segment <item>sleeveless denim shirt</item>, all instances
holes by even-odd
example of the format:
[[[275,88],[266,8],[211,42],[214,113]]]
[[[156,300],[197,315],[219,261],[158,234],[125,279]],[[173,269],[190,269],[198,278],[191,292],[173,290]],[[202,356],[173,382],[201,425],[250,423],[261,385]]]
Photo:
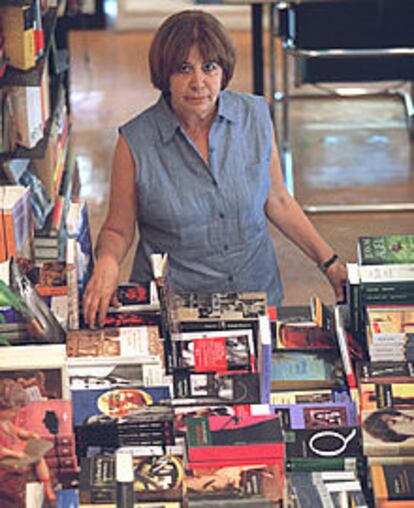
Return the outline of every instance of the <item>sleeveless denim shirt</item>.
[[[150,253],[168,253],[172,278],[177,291],[220,292],[267,291],[270,305],[280,305],[283,295],[279,271],[265,215],[264,208],[270,187],[269,167],[272,137],[271,122],[267,104],[263,98],[224,90],[219,95],[217,113],[213,121],[209,135],[209,164],[206,163],[191,140],[180,126],[177,118],[163,96],[152,106],[118,129],[127,142],[135,162],[138,203],[138,223],[140,238],[131,275],[132,280],[143,283],[151,280]]]

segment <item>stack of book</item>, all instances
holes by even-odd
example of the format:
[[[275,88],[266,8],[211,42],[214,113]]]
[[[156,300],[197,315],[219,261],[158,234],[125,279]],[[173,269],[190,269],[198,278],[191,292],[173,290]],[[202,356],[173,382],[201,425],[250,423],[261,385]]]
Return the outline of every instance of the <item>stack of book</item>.
[[[353,335],[363,343],[366,338],[366,314],[365,310],[367,306],[382,306],[397,309],[401,306],[414,305],[414,236],[408,235],[391,236],[377,237],[359,237],[357,245],[357,263],[348,263],[347,301],[350,312],[350,329]]]

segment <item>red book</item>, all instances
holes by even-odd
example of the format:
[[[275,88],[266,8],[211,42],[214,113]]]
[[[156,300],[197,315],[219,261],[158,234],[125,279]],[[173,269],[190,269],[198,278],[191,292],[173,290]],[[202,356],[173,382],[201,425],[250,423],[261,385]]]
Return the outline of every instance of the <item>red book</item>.
[[[186,438],[187,456],[190,463],[201,462],[205,463],[209,462],[222,465],[239,461],[247,463],[273,462],[284,458],[285,450],[281,422],[277,415],[250,415],[241,417],[231,416],[207,416],[195,418],[190,417],[187,421],[187,434]]]

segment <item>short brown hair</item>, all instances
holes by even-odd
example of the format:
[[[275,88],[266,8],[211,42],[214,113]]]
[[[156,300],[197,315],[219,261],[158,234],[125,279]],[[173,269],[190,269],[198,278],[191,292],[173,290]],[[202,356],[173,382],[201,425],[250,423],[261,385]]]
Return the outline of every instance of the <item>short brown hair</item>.
[[[149,60],[151,79],[154,86],[164,92],[168,92],[171,74],[177,72],[186,59],[192,46],[196,44],[204,60],[217,62],[223,70],[223,76],[222,89],[226,88],[233,75],[236,58],[236,53],[233,44],[224,27],[217,18],[206,12],[198,10],[187,10],[172,15],[163,22],[153,38],[149,53]]]

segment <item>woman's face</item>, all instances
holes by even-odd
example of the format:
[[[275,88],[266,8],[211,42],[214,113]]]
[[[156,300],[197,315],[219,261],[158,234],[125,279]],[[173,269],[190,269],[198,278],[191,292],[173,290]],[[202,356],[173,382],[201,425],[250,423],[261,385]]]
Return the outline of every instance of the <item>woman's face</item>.
[[[223,76],[223,70],[216,62],[204,61],[197,46],[192,46],[186,60],[178,71],[172,74],[170,78],[170,83],[171,103],[174,110],[177,115],[185,120],[197,117],[202,119],[212,115],[215,111],[217,99],[220,92]]]

